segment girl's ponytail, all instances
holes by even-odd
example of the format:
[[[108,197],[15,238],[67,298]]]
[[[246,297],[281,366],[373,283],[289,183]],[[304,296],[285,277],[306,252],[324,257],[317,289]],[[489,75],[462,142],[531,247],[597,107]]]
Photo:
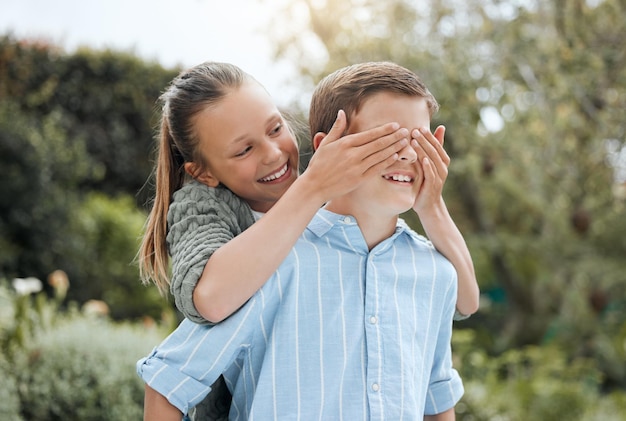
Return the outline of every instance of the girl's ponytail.
[[[162,295],[167,295],[169,288],[169,258],[166,241],[167,231],[167,215],[173,194],[182,186],[185,178],[183,157],[178,153],[169,129],[167,114],[164,112],[161,121],[155,177],[155,195],[151,211],[147,220],[144,235],[139,253],[139,260],[140,276],[144,284],[154,282]]]

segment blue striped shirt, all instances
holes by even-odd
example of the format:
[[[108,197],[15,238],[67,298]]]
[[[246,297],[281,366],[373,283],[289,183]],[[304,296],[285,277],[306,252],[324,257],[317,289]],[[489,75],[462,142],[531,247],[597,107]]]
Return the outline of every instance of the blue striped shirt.
[[[320,210],[302,235],[289,255],[273,276],[240,310],[216,326],[199,325],[186,320],[148,356],[137,363],[138,373],[148,385],[163,395],[184,413],[202,400],[218,376],[223,373],[233,397],[229,419],[240,420],[415,420],[453,408],[463,393],[462,383],[451,362],[451,336],[457,289],[455,269],[425,238],[414,233],[399,219],[394,235],[369,250],[354,218]]]

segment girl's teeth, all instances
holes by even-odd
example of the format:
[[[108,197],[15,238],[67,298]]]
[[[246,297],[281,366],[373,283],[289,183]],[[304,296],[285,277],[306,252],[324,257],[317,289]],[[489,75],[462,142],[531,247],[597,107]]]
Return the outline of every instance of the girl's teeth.
[[[287,169],[287,165],[285,165],[280,171],[265,178],[261,179],[261,181],[271,181],[276,179],[280,177],[286,173]]]

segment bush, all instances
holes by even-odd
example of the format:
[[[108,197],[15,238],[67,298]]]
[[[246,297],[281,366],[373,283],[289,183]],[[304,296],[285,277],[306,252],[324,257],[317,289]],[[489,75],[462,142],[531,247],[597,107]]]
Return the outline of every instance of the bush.
[[[172,308],[173,304],[159,295],[155,287],[144,287],[140,281],[138,265],[133,262],[139,246],[140,237],[146,217],[144,213],[135,207],[132,196],[123,195],[113,198],[97,193],[90,193],[75,211],[64,248],[63,268],[70,277],[71,286],[68,292],[68,299],[82,304],[91,299],[102,300],[109,306],[111,317],[117,320],[126,319],[135,319],[147,316],[157,319],[161,317],[162,312]]]
[[[21,421],[22,419],[20,412],[20,403],[17,385],[15,377],[10,370],[10,366],[3,354],[0,354],[0,419],[4,420]]]
[[[29,420],[64,420],[70,418],[84,420],[137,420],[143,417],[143,383],[136,374],[134,364],[162,339],[163,335],[157,330],[146,329],[139,325],[115,324],[106,320],[75,315],[63,319],[49,329],[37,335],[15,358],[11,373],[15,379],[22,416]],[[13,404],[4,410],[12,410]]]
[[[489,356],[481,349],[474,347],[474,332],[470,330],[460,330],[455,332],[454,343],[455,364],[464,381],[465,395],[457,407],[458,420],[463,421],[512,421],[532,419],[547,421],[555,420],[590,421],[598,420],[609,421],[626,419],[626,393],[620,390],[608,395],[603,393],[600,387],[603,377],[597,361],[585,358],[568,359],[566,351],[556,346],[530,346],[518,349],[510,349],[498,356]]]
[[[0,419],[16,421],[76,419],[85,420],[140,420],[143,410],[143,384],[135,370],[135,362],[147,354],[172,328],[175,318],[172,312],[165,312],[162,328],[149,318],[143,323],[116,323],[85,305],[80,312],[75,303],[70,303],[68,311],[60,311],[65,295],[64,285],[60,282],[53,283],[55,294],[53,298],[47,298],[45,292],[28,293],[16,288],[16,293],[6,286],[6,281],[0,280]]]

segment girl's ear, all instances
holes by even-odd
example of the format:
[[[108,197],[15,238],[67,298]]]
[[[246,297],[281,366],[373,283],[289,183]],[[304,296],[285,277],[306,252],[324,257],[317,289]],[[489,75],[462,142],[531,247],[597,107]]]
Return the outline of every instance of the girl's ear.
[[[220,181],[212,175],[212,173],[207,169],[202,169],[198,164],[191,162],[186,162],[184,165],[185,172],[198,181],[210,187],[217,187],[220,183]]]
[[[327,134],[322,132],[319,132],[315,134],[313,138],[313,149],[315,152],[318,148],[323,139],[327,136]]]

